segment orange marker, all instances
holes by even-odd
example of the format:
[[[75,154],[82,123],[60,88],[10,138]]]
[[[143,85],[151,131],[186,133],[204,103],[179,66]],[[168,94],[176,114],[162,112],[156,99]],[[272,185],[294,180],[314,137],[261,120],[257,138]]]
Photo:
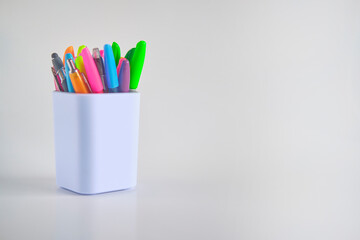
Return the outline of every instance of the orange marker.
[[[74,63],[72,59],[67,59],[67,63],[69,67],[70,71],[69,72],[70,79],[76,93],[90,93],[90,91],[87,85],[84,80],[81,76],[79,70],[76,68]]]
[[[73,57],[74,58],[75,58],[73,46],[69,46],[71,47],[68,47],[65,51],[63,59],[63,63],[65,67],[65,56],[67,53],[71,53]]]

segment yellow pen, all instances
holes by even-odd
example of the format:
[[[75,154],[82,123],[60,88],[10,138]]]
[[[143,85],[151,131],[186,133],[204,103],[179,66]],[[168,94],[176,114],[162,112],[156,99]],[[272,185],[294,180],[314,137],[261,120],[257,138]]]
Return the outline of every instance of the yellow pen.
[[[74,63],[72,59],[67,59],[67,63],[69,67],[70,71],[69,72],[70,79],[76,93],[90,93],[90,90],[84,81],[84,80],[81,76],[79,70],[76,68]]]

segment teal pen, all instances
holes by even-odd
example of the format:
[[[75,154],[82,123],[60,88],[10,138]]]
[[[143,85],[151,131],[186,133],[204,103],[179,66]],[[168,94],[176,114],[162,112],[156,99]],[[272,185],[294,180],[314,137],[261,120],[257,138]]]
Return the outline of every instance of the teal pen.
[[[69,74],[70,69],[68,65],[69,64],[65,64],[66,82],[67,82],[68,92],[72,92],[74,93],[75,91],[72,84]],[[71,53],[67,53],[66,55],[65,53],[65,63],[66,63],[68,59],[72,59],[74,63],[76,61],[73,59],[73,55]]]
[[[104,53],[105,71],[106,81],[107,87],[109,92],[118,92],[119,83],[118,80],[116,67],[115,60],[113,53],[113,51],[111,45],[107,44],[105,44],[104,49]]]

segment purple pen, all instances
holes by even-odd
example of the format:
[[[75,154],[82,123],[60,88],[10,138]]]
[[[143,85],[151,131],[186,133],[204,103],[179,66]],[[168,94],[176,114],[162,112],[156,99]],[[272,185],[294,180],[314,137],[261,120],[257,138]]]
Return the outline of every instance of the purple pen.
[[[120,93],[121,92],[129,92],[130,78],[130,70],[129,61],[126,59],[125,58],[122,62],[118,78],[119,84]]]

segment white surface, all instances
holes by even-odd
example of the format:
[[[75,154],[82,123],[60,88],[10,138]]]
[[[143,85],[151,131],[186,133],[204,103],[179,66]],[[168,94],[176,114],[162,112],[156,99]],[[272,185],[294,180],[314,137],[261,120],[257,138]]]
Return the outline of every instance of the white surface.
[[[54,119],[55,154],[56,166],[56,177],[58,186],[83,194],[93,194],[126,189],[131,188],[136,186],[137,176],[138,140],[139,128],[140,95],[138,92],[103,94],[78,94],[58,92],[53,91]]]
[[[360,67],[360,1],[342,0],[268,1],[264,0],[244,1],[65,1],[12,1],[0,1],[0,239],[62,239],[64,235],[78,239],[117,239],[125,235],[130,239],[215,239],[334,240],[343,239],[358,240],[360,236]],[[116,40],[120,46],[123,54],[141,39],[147,40],[147,56],[140,82],[141,102],[139,146],[139,175],[137,191],[90,197],[78,197],[56,189],[51,92],[54,88],[50,70],[50,54],[55,51],[61,55],[71,43],[75,49],[86,43],[91,49]],[[80,27],[73,19],[87,19],[88,24]]]

